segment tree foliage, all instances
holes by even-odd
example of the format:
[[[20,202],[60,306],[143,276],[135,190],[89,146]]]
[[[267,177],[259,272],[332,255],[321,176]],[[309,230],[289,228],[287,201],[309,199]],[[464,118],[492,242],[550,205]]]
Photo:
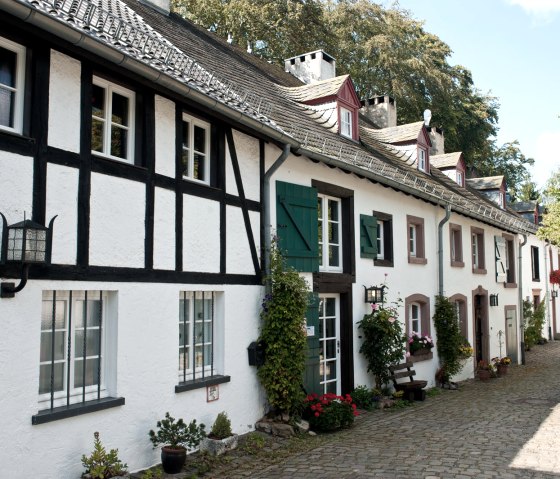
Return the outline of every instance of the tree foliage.
[[[305,314],[307,309],[309,290],[306,282],[294,269],[286,267],[277,246],[273,244],[270,255],[271,271],[270,275],[271,291],[263,300],[261,315],[263,323],[260,339],[265,344],[265,363],[258,370],[258,376],[267,394],[269,405],[278,412],[293,414],[300,411],[305,396],[303,386],[303,376],[305,365],[306,334],[304,328]]]

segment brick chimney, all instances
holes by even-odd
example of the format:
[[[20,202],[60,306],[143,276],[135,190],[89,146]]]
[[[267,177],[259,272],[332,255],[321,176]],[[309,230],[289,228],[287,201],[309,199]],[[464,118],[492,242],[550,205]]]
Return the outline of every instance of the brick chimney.
[[[336,75],[336,62],[334,58],[322,50],[307,53],[290,58],[285,60],[285,71],[291,73],[306,84],[314,83],[323,80],[334,78]]]
[[[359,111],[363,114],[371,121],[372,121],[377,128],[384,128],[397,126],[397,112],[396,101],[391,97],[387,95],[382,96],[377,96],[367,100],[362,100],[362,107]]]

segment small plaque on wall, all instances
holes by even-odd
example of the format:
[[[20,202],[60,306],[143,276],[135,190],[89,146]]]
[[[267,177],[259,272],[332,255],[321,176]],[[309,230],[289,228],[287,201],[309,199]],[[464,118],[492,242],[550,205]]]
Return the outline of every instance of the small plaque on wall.
[[[214,385],[210,386],[207,386],[207,402],[211,402],[219,399],[219,385]]]

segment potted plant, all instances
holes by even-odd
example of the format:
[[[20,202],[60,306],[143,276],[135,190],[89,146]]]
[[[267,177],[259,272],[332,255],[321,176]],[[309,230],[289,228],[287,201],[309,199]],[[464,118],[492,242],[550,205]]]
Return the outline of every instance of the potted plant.
[[[312,430],[324,432],[336,430],[349,427],[353,424],[355,416],[359,415],[355,405],[350,394],[339,396],[333,393],[327,393],[320,396],[314,393],[307,396],[305,400],[305,408],[303,416],[309,421]]]
[[[496,370],[499,377],[504,376],[507,374],[508,368],[511,363],[511,359],[508,356],[500,358],[497,357],[492,359],[493,364]]]
[[[82,479],[97,479],[122,478],[129,477],[127,470],[127,464],[123,464],[118,457],[118,449],[111,449],[108,453],[102,444],[99,438],[99,432],[94,432],[94,450],[90,456],[82,455],[81,463],[87,470],[81,475]]]
[[[200,452],[207,452],[212,455],[220,455],[229,450],[236,449],[238,442],[238,435],[233,433],[231,427],[231,422],[225,411],[218,414],[209,435],[202,440],[200,444]]]
[[[496,371],[495,373],[495,368],[493,364],[483,360],[479,360],[477,367],[477,374],[479,379],[483,381],[487,380],[491,378],[495,377]]]
[[[197,447],[204,436],[205,438],[205,424],[197,425],[195,418],[187,425],[180,417],[177,421],[166,411],[165,418],[157,422],[157,433],[153,430],[149,430],[149,437],[155,449],[158,445],[162,446],[161,454],[162,466],[165,472],[169,474],[174,474],[180,472],[185,462],[187,449],[191,449]]]

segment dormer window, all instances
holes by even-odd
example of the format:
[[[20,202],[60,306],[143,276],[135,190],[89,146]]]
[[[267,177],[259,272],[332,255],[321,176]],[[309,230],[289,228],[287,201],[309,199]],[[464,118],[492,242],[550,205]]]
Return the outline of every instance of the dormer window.
[[[346,108],[340,107],[340,133],[341,135],[351,139],[353,138],[353,133],[352,135],[353,129],[352,112]]]
[[[500,190],[498,197],[498,203],[501,208],[504,208],[505,206],[505,192],[501,191]]]
[[[418,151],[418,168],[419,170],[427,173],[428,171],[428,155],[427,150],[419,146]]]
[[[458,170],[456,173],[456,181],[459,186],[464,187],[464,177],[463,172]]]

